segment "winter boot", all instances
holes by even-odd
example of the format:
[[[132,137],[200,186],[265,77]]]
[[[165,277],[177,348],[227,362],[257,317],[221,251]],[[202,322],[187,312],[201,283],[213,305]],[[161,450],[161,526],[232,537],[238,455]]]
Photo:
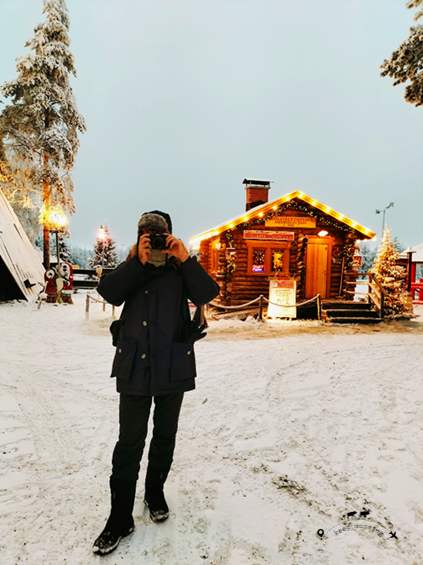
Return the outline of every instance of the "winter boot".
[[[101,554],[107,554],[114,550],[119,544],[122,537],[126,537],[134,531],[134,523],[132,515],[135,497],[136,487],[136,481],[121,480],[110,478],[111,502],[111,512],[104,529],[93,545],[93,552]]]
[[[149,510],[150,518],[155,522],[164,522],[169,516],[169,509],[164,496],[163,487],[170,469],[162,469],[151,467],[149,464],[147,471],[145,485],[145,493],[144,502]]]

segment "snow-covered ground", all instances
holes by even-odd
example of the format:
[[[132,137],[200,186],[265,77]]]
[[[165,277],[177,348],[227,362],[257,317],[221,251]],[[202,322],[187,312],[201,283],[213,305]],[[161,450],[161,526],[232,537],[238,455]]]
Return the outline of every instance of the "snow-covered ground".
[[[118,398],[109,372],[113,353],[109,331],[111,311],[92,304],[89,321],[84,318],[84,294],[78,293],[73,306],[43,304],[39,311],[32,303],[0,303],[0,565],[90,565],[102,562],[108,565],[279,565],[361,564],[416,565],[423,564],[423,428],[423,316],[410,321],[371,326],[332,326],[314,322],[211,322],[208,337],[196,345],[198,372],[197,390],[186,394],[180,421],[174,465],[165,488],[172,513],[168,521],[158,525],[150,522],[142,502],[144,463],[135,506],[136,531],[113,553],[104,557],[92,555],[91,546],[104,525],[109,509],[108,481],[111,453],[117,437]],[[355,511],[354,519],[344,519],[345,514]]]

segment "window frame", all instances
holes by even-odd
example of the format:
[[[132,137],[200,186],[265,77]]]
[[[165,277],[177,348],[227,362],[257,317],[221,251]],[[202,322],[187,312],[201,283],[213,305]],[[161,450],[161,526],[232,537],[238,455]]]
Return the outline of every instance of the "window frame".
[[[278,272],[289,274],[290,250],[292,243],[288,242],[278,241],[246,240],[248,252],[247,269],[247,275],[250,276],[259,276],[258,277],[275,275]],[[253,256],[254,249],[265,249],[265,272],[252,272]],[[272,250],[283,250],[283,266],[282,271],[271,271],[272,263]]]

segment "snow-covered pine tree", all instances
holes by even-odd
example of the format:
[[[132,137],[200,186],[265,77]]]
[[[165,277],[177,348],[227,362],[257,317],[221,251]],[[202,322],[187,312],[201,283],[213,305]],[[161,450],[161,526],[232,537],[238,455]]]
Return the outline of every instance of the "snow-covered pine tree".
[[[72,265],[76,265],[83,269],[87,269],[91,267],[89,266],[88,261],[92,254],[92,251],[88,249],[77,246],[70,246],[70,257],[69,261]]]
[[[382,69],[381,76],[389,76],[394,79],[393,86],[410,81],[410,83],[405,88],[405,100],[410,103],[418,106],[423,104],[423,25],[418,24],[414,27],[411,27],[409,37],[392,54],[389,60],[385,60],[381,66]],[[414,20],[416,21],[423,16],[423,4],[423,0],[409,0],[406,5],[407,8],[415,8],[422,7],[414,16]]]
[[[371,268],[376,257],[377,251],[376,249],[371,250],[367,243],[362,243],[360,246],[360,251],[362,258],[362,265],[359,270],[360,273],[368,273]]]
[[[94,246],[94,257],[88,259],[89,265],[93,268],[101,267],[110,268],[116,267],[119,261],[117,254],[115,250],[116,242],[111,237],[107,225],[101,227],[102,232],[96,237],[96,243]]]
[[[408,296],[406,290],[406,271],[404,267],[396,265],[399,254],[396,245],[392,240],[391,230],[386,227],[383,233],[382,241],[372,268],[370,272],[374,274],[376,278],[385,291],[385,307],[388,313],[392,315],[398,315],[403,313],[407,310]]]
[[[31,197],[38,197],[47,211],[52,206],[58,206],[72,214],[75,210],[73,195],[73,182],[71,174],[79,145],[77,133],[85,131],[86,127],[83,117],[79,114],[69,81],[69,74],[76,76],[74,59],[69,47],[69,18],[65,0],[43,0],[46,21],[36,26],[33,39],[29,40],[26,44],[34,53],[18,58],[17,63],[18,76],[15,80],[5,83],[1,89],[4,96],[11,99],[11,104],[5,107],[0,118],[0,136],[5,148],[4,152],[9,163],[23,163],[33,190]],[[49,238],[48,227],[44,224],[44,266],[49,267]]]
[[[66,241],[68,235],[64,234],[59,234],[59,253],[60,261],[64,261],[71,262],[71,250]]]

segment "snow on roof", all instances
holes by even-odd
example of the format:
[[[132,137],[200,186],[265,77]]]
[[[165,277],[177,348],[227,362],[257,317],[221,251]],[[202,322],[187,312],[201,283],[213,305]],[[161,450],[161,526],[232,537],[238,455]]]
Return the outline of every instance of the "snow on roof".
[[[412,262],[417,263],[423,263],[423,243],[413,247],[412,249],[415,253],[412,253]],[[406,251],[402,251],[400,255],[400,258],[405,259],[407,259],[407,255]]]
[[[254,185],[261,185],[266,186],[264,185],[269,185],[274,181],[268,180],[258,179],[254,179],[250,177],[247,177],[243,180],[243,184]]]
[[[354,229],[362,234],[367,239],[373,239],[377,234],[368,228],[334,210],[330,207],[315,200],[301,191],[293,191],[271,202],[268,202],[253,208],[235,217],[193,237],[190,241],[191,245],[196,246],[203,240],[216,236],[223,231],[234,228],[238,225],[255,218],[263,216],[272,210],[277,210],[278,206],[295,198],[302,200],[306,203]]]

